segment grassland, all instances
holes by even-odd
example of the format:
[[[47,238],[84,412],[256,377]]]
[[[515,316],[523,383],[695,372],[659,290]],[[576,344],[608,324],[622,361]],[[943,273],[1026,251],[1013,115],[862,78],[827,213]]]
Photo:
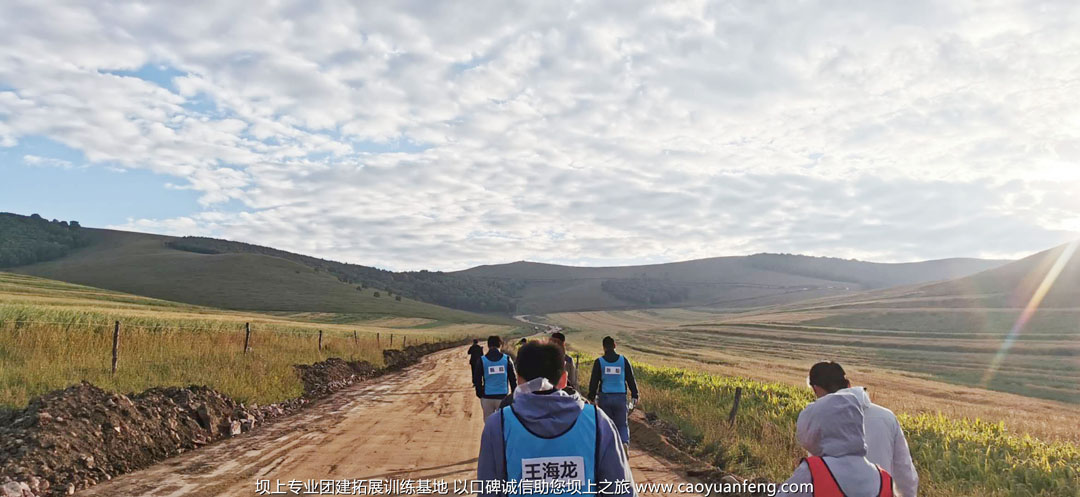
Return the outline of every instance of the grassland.
[[[692,451],[715,466],[742,476],[763,477],[773,481],[783,481],[790,475],[794,462],[804,455],[794,435],[798,412],[814,398],[809,389],[780,383],[762,382],[743,377],[716,375],[675,368],[637,364],[635,370],[642,396],[642,408],[677,426],[694,444]],[[937,414],[899,415],[920,474],[920,495],[931,497],[970,495],[997,497],[1061,496],[1072,497],[1080,494],[1080,446],[1066,442],[1046,442],[1009,432],[1002,424],[951,418]],[[744,391],[735,426],[726,423],[737,387]]]
[[[284,259],[258,254],[202,254],[172,249],[164,244],[172,237],[117,231],[87,229],[92,244],[57,260],[15,268],[13,272],[172,301],[225,309],[283,313],[320,313],[336,315],[345,320],[369,319],[377,317],[410,317],[449,322],[469,323],[512,324],[507,318],[465,312],[405,298],[399,301],[378,289],[358,289],[356,285],[345,284],[327,272]]]
[[[507,333],[515,328],[498,324],[449,322],[424,318],[378,315],[376,320],[362,321],[363,315],[284,313],[276,315],[221,310],[114,292],[11,273],[0,273],[0,406],[18,407],[34,396],[84,380],[107,389],[124,392],[140,391],[153,386],[206,384],[245,402],[269,403],[299,396],[303,388],[292,366],[337,357],[382,363],[382,350],[417,343]],[[112,333],[115,321],[121,321],[121,351],[117,375],[110,375]],[[252,328],[250,352],[243,354],[245,322]],[[320,329],[323,334],[323,349],[317,349]]]

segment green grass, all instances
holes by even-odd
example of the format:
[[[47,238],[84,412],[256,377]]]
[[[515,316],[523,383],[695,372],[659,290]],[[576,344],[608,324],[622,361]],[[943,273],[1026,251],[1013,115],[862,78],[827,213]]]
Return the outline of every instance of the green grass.
[[[106,230],[87,230],[93,240],[93,244],[58,260],[15,268],[14,272],[172,301],[226,309],[274,312],[320,312],[362,316],[400,316],[425,318],[444,322],[512,324],[509,318],[465,312],[404,298],[400,301],[376,289],[358,290],[356,286],[343,283],[329,273],[280,258],[254,254],[201,254],[172,249],[164,245],[170,237]],[[381,297],[373,296],[377,290]]]
[[[303,389],[292,365],[308,364],[331,357],[368,361],[382,366],[382,350],[420,343],[508,333],[512,327],[486,324],[447,324],[434,330],[417,330],[377,326],[317,323],[264,314],[223,311],[134,296],[9,273],[0,273],[0,406],[21,407],[33,397],[84,380],[109,390],[128,393],[158,386],[201,384],[210,386],[244,402],[270,403],[299,396]],[[110,373],[112,337],[116,320],[121,322],[119,369],[116,375]],[[243,353],[245,323],[251,323],[252,333],[249,353]],[[323,349],[318,350],[318,334],[323,332]]]
[[[714,465],[744,477],[764,477],[774,481],[786,480],[796,462],[805,455],[794,436],[798,413],[814,398],[809,390],[784,384],[759,382],[744,378],[712,375],[680,369],[635,365],[635,371],[642,394],[642,407],[674,425],[695,442],[694,452]],[[1058,496],[1073,497],[1080,494],[1080,447],[1066,442],[1049,443],[1010,433],[1002,425],[976,420],[952,419],[937,414],[899,415],[921,477],[920,494],[927,497],[969,495],[996,497]],[[735,426],[728,426],[727,419],[737,386],[743,388],[743,395]]]

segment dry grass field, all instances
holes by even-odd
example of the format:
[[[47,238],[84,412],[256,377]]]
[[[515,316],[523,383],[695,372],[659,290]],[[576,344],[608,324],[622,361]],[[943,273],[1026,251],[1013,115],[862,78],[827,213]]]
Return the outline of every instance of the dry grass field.
[[[990,387],[1010,386],[1006,381],[1025,381],[1014,393],[984,389],[980,385],[1002,342],[1002,333],[981,332],[986,337],[968,337],[962,329],[938,332],[894,332],[804,323],[810,321],[855,319],[845,310],[775,311],[718,314],[703,310],[633,311],[550,314],[547,319],[570,329],[568,339],[574,350],[599,355],[601,337],[613,335],[626,355],[639,362],[804,387],[808,367],[819,360],[832,359],[844,364],[854,382],[868,387],[875,401],[901,414],[942,413],[948,417],[1003,422],[1009,431],[1049,441],[1067,441],[1080,444],[1080,404],[1039,398],[1028,395],[1077,395],[1078,356],[1056,355],[1062,351],[1076,351],[1080,330],[1070,337],[1057,330],[1030,334],[1026,340],[1018,340],[999,367]]]
[[[292,365],[308,364],[331,357],[369,361],[381,366],[382,350],[410,344],[507,333],[514,327],[488,324],[448,323],[427,319],[383,317],[365,323],[350,315],[277,315],[219,310],[136,296],[9,273],[0,273],[0,406],[22,406],[33,396],[83,380],[110,390],[126,392],[139,391],[154,386],[206,384],[245,402],[269,403],[295,397],[303,391]],[[121,322],[119,369],[115,376],[110,373],[112,337],[116,320]],[[243,354],[246,322],[252,329],[249,353]],[[321,352],[318,347],[320,330],[323,335]]]

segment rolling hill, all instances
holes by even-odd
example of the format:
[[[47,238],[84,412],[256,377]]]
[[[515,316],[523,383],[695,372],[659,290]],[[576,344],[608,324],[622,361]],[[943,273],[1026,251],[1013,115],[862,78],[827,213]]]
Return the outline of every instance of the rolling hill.
[[[358,289],[358,285],[346,284],[327,271],[285,259],[262,254],[244,253],[205,254],[171,248],[168,244],[174,237],[109,230],[82,228],[89,244],[57,259],[8,269],[8,271],[178,302],[236,310],[340,313],[359,316],[384,315],[415,317],[453,322],[508,323],[505,318],[461,311],[405,298],[397,300],[378,288]]]
[[[781,254],[759,254],[739,257],[721,257],[663,264],[616,267],[579,267],[523,262],[482,266],[454,273],[481,278],[516,280],[523,283],[517,307],[518,312],[538,314],[556,312],[654,307],[709,307],[733,309],[783,304],[802,300],[849,294],[867,290],[944,280],[966,276],[1003,265],[1009,261],[973,259],[949,259],[911,263],[885,264],[842,259]]]

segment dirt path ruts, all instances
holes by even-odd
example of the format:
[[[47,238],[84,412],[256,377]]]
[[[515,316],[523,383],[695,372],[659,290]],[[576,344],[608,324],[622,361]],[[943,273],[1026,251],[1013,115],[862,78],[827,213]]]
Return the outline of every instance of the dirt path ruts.
[[[345,389],[295,415],[247,434],[168,460],[147,469],[116,478],[77,494],[85,496],[256,496],[256,480],[264,479],[272,481],[340,479],[427,479],[448,481],[451,494],[456,480],[474,479],[482,426],[481,409],[470,384],[464,347],[431,354],[414,367]],[[631,463],[637,483],[685,481],[672,465],[640,451],[631,451]]]

